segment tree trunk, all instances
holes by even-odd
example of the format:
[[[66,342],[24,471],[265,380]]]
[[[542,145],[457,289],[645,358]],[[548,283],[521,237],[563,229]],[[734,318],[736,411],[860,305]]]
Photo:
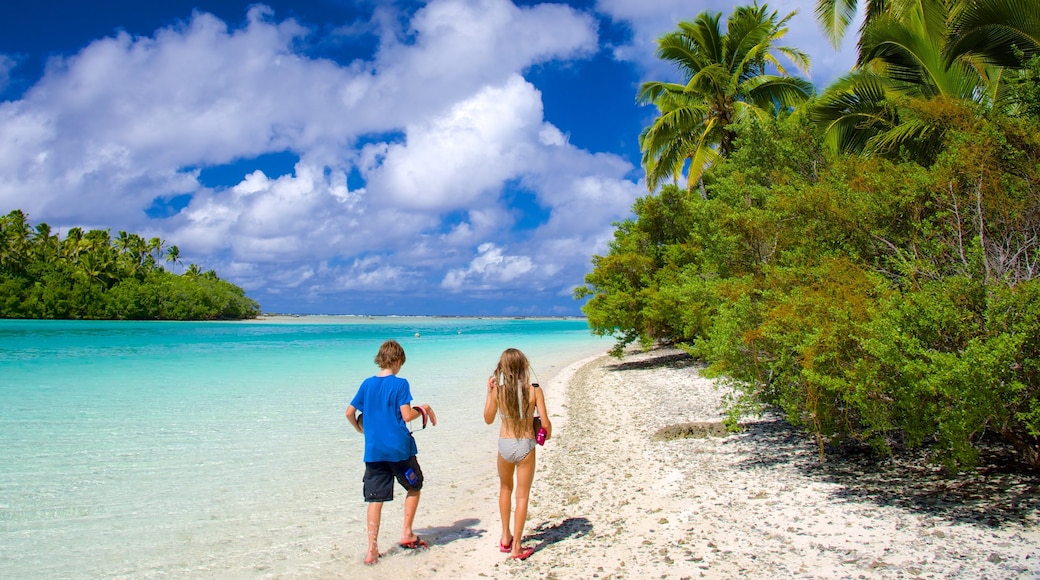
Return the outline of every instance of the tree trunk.
[[[707,195],[706,190],[703,179],[700,179],[695,183],[701,198],[703,201],[707,201]],[[692,194],[694,187],[694,183],[689,183],[688,188],[688,193]]]
[[[1016,430],[1010,426],[1001,430],[1001,437],[1015,448],[1020,458],[1034,470],[1040,472],[1040,437],[1036,437],[1032,436],[1027,433]]]

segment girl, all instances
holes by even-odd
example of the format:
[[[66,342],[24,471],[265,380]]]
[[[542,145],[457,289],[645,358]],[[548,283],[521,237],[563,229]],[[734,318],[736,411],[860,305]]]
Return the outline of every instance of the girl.
[[[551,437],[552,428],[546,409],[543,394],[537,384],[530,381],[530,366],[525,354],[511,347],[503,352],[493,375],[488,379],[484,418],[486,424],[492,424],[497,414],[501,416],[501,423],[497,463],[500,480],[500,493],[499,504],[502,521],[502,531],[500,546],[501,552],[510,552],[513,559],[524,560],[533,554],[534,548],[520,546],[527,513],[530,490],[535,470],[535,450],[536,442],[535,409],[540,417],[541,427],[545,429],[545,439]],[[516,508],[513,529],[510,530],[511,498],[514,488],[514,470],[516,474]]]

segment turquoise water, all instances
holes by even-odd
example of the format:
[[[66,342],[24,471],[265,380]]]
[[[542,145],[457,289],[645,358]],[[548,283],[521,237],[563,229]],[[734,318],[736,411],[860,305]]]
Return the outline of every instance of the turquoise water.
[[[183,323],[161,322],[0,321],[0,578],[86,578],[307,576],[308,566],[323,559],[360,559],[365,547],[360,486],[362,438],[345,421],[342,412],[362,379],[378,371],[372,360],[381,341],[399,339],[408,356],[400,375],[410,380],[415,400],[433,405],[441,425],[416,434],[428,489],[447,488],[422,507],[446,510],[493,467],[495,431],[481,421],[485,380],[505,347],[524,349],[543,382],[570,363],[607,350],[610,342],[590,335],[584,320],[522,319],[308,317],[242,322]],[[396,518],[384,535],[392,541],[400,526]]]

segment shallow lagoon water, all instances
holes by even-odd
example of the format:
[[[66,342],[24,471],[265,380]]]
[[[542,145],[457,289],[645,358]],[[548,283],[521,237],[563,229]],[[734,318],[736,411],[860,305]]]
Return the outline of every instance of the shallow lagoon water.
[[[420,515],[450,522],[454,505],[466,501],[493,467],[496,430],[481,420],[485,381],[503,348],[516,347],[526,352],[542,382],[571,362],[607,351],[611,341],[590,335],[584,319],[298,317],[240,322],[168,322],[0,321],[0,561],[1,578],[198,577],[308,576],[309,565],[328,560],[359,561],[365,548],[362,491],[362,439],[343,418],[343,410],[362,379],[378,371],[372,360],[380,342],[391,337],[403,343],[408,359],[400,374],[410,380],[416,401],[432,404],[441,425],[415,433],[427,482]],[[380,542],[391,546],[399,530],[399,512],[387,508]]]

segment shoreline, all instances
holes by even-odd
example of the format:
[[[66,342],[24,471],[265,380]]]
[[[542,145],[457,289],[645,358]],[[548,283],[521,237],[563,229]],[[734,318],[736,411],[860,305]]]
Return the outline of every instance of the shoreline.
[[[498,552],[497,478],[491,460],[477,492],[452,511],[459,517],[453,526],[423,528],[432,521],[420,506],[416,532],[431,539],[432,549],[419,554],[390,553],[376,566],[364,569],[365,578],[401,573],[425,577],[694,578],[774,577],[785,578],[1040,578],[1040,475],[1003,472],[999,467],[955,477],[942,477],[929,467],[839,458],[820,463],[813,441],[773,415],[746,421],[742,432],[724,437],[656,440],[651,436],[665,426],[696,421],[719,422],[722,394],[688,357],[675,349],[629,354],[622,361],[603,355],[581,360],[558,373],[546,394],[556,434],[539,453],[524,543],[537,549],[528,561],[512,562]],[[361,562],[349,562],[351,572],[362,570]]]
[[[578,315],[517,315],[513,316],[505,315],[419,315],[397,314],[368,315],[352,314],[280,314],[262,314],[252,318],[238,319],[234,321],[277,322],[312,322],[326,320],[332,322],[340,322],[345,321],[356,322],[360,320],[422,320],[426,319],[431,320],[531,320],[535,321],[544,320],[585,320],[586,316]]]

